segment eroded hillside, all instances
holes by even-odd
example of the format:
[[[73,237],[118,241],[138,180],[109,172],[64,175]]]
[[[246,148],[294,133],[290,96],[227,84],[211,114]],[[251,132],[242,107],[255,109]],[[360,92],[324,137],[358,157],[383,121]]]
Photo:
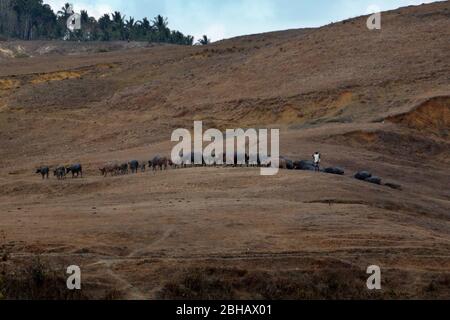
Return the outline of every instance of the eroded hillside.
[[[81,264],[92,294],[98,297],[103,289],[115,289],[125,298],[174,298],[185,295],[195,298],[348,298],[449,297],[450,257],[449,129],[450,125],[450,2],[440,2],[383,13],[382,30],[368,31],[365,16],[314,29],[302,29],[241,37],[199,47],[129,43],[0,42],[0,187],[2,250],[8,252],[9,269],[38,255],[50,264]],[[191,168],[154,173],[103,178],[97,168],[108,161],[148,160],[156,154],[170,155],[172,130],[181,127],[191,129],[194,120],[204,120],[204,128],[276,127],[281,129],[281,153],[292,160],[309,159],[314,151],[321,150],[324,166],[339,166],[346,170],[343,176],[284,170],[277,176],[264,179],[256,168]],[[78,162],[85,166],[85,178],[41,181],[34,171],[40,165],[54,167]],[[377,263],[385,269],[387,290],[373,295],[364,291],[366,266]],[[397,188],[369,184],[352,178],[357,170],[369,170]],[[339,283],[337,292],[327,288],[330,281]],[[209,285],[218,280],[225,292]]]

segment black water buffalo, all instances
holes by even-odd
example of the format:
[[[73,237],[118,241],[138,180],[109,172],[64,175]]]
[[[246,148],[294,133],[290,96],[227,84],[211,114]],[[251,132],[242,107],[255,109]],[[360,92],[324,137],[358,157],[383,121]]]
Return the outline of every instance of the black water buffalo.
[[[36,174],[41,174],[43,180],[44,179],[46,178],[49,179],[49,174],[50,170],[49,167],[41,167],[36,170]]]
[[[248,162],[248,158],[247,154],[243,154],[235,152],[234,155],[234,166],[245,166]]]
[[[120,166],[118,164],[114,163],[115,164],[108,164],[101,168],[99,168],[100,171],[105,178],[108,174],[108,172],[111,176],[119,174],[120,170]]]
[[[129,173],[129,167],[128,163],[125,163],[121,165],[119,169],[119,174],[120,174],[124,175]]]
[[[380,177],[372,176],[364,180],[365,181],[369,183],[380,185],[381,185],[382,181],[382,179]]]
[[[286,169],[289,170],[294,170],[294,164],[292,160],[284,158],[284,159],[286,163]]]
[[[211,165],[217,165],[216,161],[215,160],[215,152],[211,153],[212,159],[208,159],[201,153],[197,153],[199,159],[200,159],[201,163],[196,163],[196,153],[192,152],[191,151],[190,158],[188,154],[186,157],[182,154],[180,154],[180,157],[182,161],[181,167],[187,167],[187,162],[190,162],[190,166],[197,167]],[[173,166],[177,167],[169,158],[168,160],[168,165],[172,167]],[[225,154],[223,156],[223,163],[225,163],[226,159]]]
[[[205,166],[206,164],[205,160],[202,153],[198,153],[198,158],[202,159],[201,160],[201,165],[200,163],[196,163],[195,159],[196,153],[192,152],[191,151],[190,158],[190,165],[193,166]]]
[[[344,175],[344,170],[338,167],[327,167],[329,168],[325,168],[324,171],[326,173],[338,175]]]
[[[168,166],[173,169],[177,169],[183,167],[183,162],[181,165],[177,164],[176,164],[171,160],[173,159],[168,159]]]
[[[66,172],[67,174],[72,173],[72,178],[79,177],[83,178],[82,168],[81,164],[76,164],[66,168]]]
[[[261,166],[261,158],[258,152],[256,155],[248,154],[247,152],[246,157],[247,166],[253,167],[257,167]],[[256,162],[255,160],[256,158]]]
[[[372,174],[370,172],[366,171],[359,171],[361,172],[357,172],[354,177],[359,180],[365,181],[367,179],[372,177]]]
[[[374,184],[381,185],[382,181],[382,179],[378,177],[371,175],[373,174],[367,171],[359,171],[361,172],[357,172],[354,177],[359,180]]]
[[[263,161],[261,161],[261,158],[259,154],[251,154],[247,153],[243,154],[236,152],[234,152],[233,159],[233,163],[227,163],[227,155],[225,151],[222,155],[223,165],[228,166],[226,165],[238,166],[257,167],[263,166],[262,165]],[[264,165],[266,166],[271,163],[267,162]],[[214,153],[213,156],[215,155]]]
[[[58,180],[62,180],[65,179],[66,175],[66,168],[64,167],[59,167],[54,170],[54,176],[56,176]]]
[[[169,159],[166,157],[155,156],[152,161],[151,159],[149,162],[149,167],[153,167],[153,171],[157,171],[158,167],[162,172],[162,170],[166,170],[169,165]]]
[[[226,153],[223,154],[223,161],[226,166],[228,166],[230,165],[234,167],[247,165],[249,160],[249,158],[248,154],[243,154],[235,152],[234,151],[233,159],[233,163],[228,163],[228,158]]]
[[[295,171],[296,170],[315,171],[316,169],[315,165],[314,165],[313,161],[307,160],[302,160],[300,161],[296,161],[293,163]]]
[[[177,164],[173,163],[172,159],[171,161],[170,159],[171,165],[171,167],[176,168],[185,168],[187,167],[188,157],[185,158],[184,153],[181,149],[178,155],[179,158],[174,160],[177,161]],[[153,160],[149,161],[149,167],[152,167],[152,165],[150,164],[152,161]]]
[[[138,173],[139,166],[139,162],[137,160],[133,160],[129,162],[129,167],[131,171],[131,173]]]
[[[279,160],[279,168],[282,169],[293,170],[294,168],[294,163],[293,161],[283,157],[280,157]]]

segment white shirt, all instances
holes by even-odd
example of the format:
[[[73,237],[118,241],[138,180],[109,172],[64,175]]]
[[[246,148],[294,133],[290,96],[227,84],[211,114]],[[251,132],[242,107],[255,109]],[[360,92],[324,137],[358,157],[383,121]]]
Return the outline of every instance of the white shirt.
[[[316,163],[320,163],[320,154],[314,154],[313,158],[314,156],[314,162]]]

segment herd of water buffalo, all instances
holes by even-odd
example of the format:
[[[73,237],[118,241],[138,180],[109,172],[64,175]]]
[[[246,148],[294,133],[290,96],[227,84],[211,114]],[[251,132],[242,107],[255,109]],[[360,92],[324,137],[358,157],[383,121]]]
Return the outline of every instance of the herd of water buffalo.
[[[83,175],[82,165],[80,164],[76,164],[68,167],[61,166],[54,169],[54,176],[58,178],[59,179],[64,179],[67,175],[71,173],[72,174],[72,178],[78,177],[82,177]],[[50,167],[42,167],[37,169],[36,174],[41,174],[42,178],[42,179],[49,178],[50,171]]]
[[[124,175],[130,173],[137,173],[140,171],[145,173],[147,166],[154,171],[161,170],[165,170],[169,167],[175,167],[173,163],[169,158],[165,157],[160,157],[158,156],[147,162],[140,162],[136,160],[133,160],[127,163],[120,164],[118,163],[110,163],[98,169],[105,178],[109,173],[111,176],[116,175]]]
[[[109,163],[99,168],[100,173],[105,177],[109,175],[112,176],[125,175],[131,173],[145,172],[147,168],[156,171],[160,170],[162,171],[171,168],[175,169],[181,167],[185,167],[188,165],[183,165],[179,166],[174,164],[170,158],[166,157],[157,156],[149,161],[141,161],[134,160],[124,163],[112,162],[114,163]],[[59,180],[65,179],[67,175],[72,174],[72,178],[83,177],[83,169],[81,164],[77,164],[67,167],[61,166],[53,169],[53,175]],[[283,157],[280,157],[280,168],[290,170],[316,170],[317,168],[312,161],[293,161]],[[256,162],[252,163],[249,156],[246,154],[242,158],[242,162],[239,166],[257,167],[266,166],[270,166],[270,163],[263,163],[258,159]],[[37,169],[36,173],[41,174],[43,179],[48,179],[51,172],[50,166],[45,166]],[[324,172],[343,175],[344,171],[338,168],[327,168],[322,171]],[[234,163],[236,164],[240,163],[237,155],[234,156]],[[207,166],[208,163],[204,158],[201,166]],[[191,163],[194,163],[194,155],[192,155]],[[211,164],[215,166],[216,162]],[[223,161],[226,162],[225,156]]]
[[[159,156],[147,162],[140,162],[136,160],[121,164],[117,163],[109,163],[98,169],[105,178],[108,174],[112,176],[122,175],[147,171],[147,166],[155,171],[158,170],[165,170],[169,167],[175,167],[172,161],[166,157],[159,157]],[[72,178],[83,178],[83,168],[81,164],[75,164],[67,167],[63,166],[57,167],[53,169],[53,175],[59,180],[65,179],[67,175],[72,174]],[[36,174],[40,174],[43,179],[49,179],[51,171],[50,166],[44,166],[36,169]]]
[[[130,173],[134,174],[140,172],[145,172],[147,168],[156,171],[162,171],[172,167],[174,169],[188,166],[184,165],[179,166],[174,164],[170,158],[166,157],[157,156],[149,161],[141,161],[133,160],[126,163],[109,163],[99,168],[101,175],[107,177],[108,175],[113,176],[125,175]],[[281,169],[292,170],[319,171],[325,173],[339,175],[344,175],[344,170],[338,167],[329,167],[321,169],[311,161],[307,160],[293,161],[284,157],[280,157],[279,165]],[[83,169],[81,164],[76,164],[66,167],[62,166],[54,169],[53,174],[59,180],[65,179],[67,175],[71,174],[73,178],[83,177]],[[354,176],[356,179],[370,183],[381,185],[382,179],[373,175],[367,171],[359,171]],[[240,166],[270,166],[270,163],[262,163],[258,160],[254,163],[251,162],[249,157],[246,153]],[[43,179],[49,179],[50,167],[45,166],[37,169],[36,174],[41,174]],[[401,186],[391,183],[383,184],[394,189],[401,189]],[[238,158],[235,154],[234,164],[238,164]],[[202,166],[207,166],[207,162],[203,159]],[[194,156],[192,155],[191,163],[194,163]],[[216,165],[214,162],[212,165]]]

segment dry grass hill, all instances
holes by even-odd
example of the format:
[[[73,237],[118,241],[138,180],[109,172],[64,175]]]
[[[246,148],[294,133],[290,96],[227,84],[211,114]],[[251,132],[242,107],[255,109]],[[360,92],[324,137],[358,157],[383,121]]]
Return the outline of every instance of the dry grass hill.
[[[46,291],[34,291],[26,284],[36,268],[49,268],[64,277],[64,265],[80,265],[83,277],[83,298],[284,298],[450,298],[450,2],[444,1],[382,13],[382,30],[368,31],[365,16],[317,28],[293,30],[235,38],[200,47],[191,47],[137,43],[79,43],[52,41],[0,42],[0,250],[4,252],[1,267],[6,273],[1,294],[11,297],[47,298],[66,294],[57,280],[49,277]],[[270,127],[281,128],[281,154],[294,160],[307,159],[319,149],[325,166],[339,166],[345,169],[345,176],[283,170],[275,177],[261,177],[257,168],[188,168],[163,172],[103,178],[97,168],[108,161],[148,160],[157,154],[170,155],[170,133],[178,127],[191,128],[194,120],[203,120],[206,128]],[[66,165],[79,162],[85,167],[85,178],[43,181],[33,172],[40,166]],[[369,293],[365,286],[367,266],[375,264],[382,268],[383,290]],[[364,169],[382,177],[383,181],[401,185],[401,190],[354,180],[353,173]]]

